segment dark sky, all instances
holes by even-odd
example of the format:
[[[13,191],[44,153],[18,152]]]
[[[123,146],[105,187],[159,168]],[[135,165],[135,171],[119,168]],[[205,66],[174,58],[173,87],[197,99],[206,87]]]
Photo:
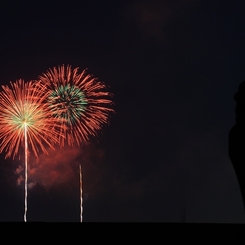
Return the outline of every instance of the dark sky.
[[[83,165],[83,222],[149,222],[244,223],[245,219],[241,195],[235,173],[228,155],[228,134],[235,121],[235,102],[233,98],[241,82],[245,80],[245,2],[241,0],[226,1],[200,0],[187,0],[101,1],[95,0],[76,3],[62,1],[46,3],[33,1],[27,4],[0,3],[0,84],[7,84],[20,78],[27,80],[35,79],[50,68],[63,64],[86,69],[107,84],[114,95],[116,113],[111,116],[110,125],[105,126],[96,138],[91,138],[90,143],[82,146],[78,149],[58,149],[48,157],[41,155],[38,163],[34,166],[34,157],[30,168],[38,170],[29,179],[27,221],[65,222],[80,222],[78,163]],[[9,159],[5,160],[2,152],[0,167],[0,221],[23,221],[24,203],[24,190],[23,181],[18,182],[22,172],[17,175],[16,170],[23,166],[23,161]],[[51,171],[59,175],[51,177]],[[58,164],[54,168],[50,162]]]

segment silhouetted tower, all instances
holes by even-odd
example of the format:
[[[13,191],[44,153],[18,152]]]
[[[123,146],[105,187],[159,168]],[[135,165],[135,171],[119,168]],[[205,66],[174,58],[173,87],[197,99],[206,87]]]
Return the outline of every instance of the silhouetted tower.
[[[234,98],[236,102],[235,115],[236,113],[236,123],[232,128],[229,133],[229,156],[233,165],[238,181],[240,188],[243,200],[243,205],[245,205],[245,81],[240,84],[238,91],[235,95]]]

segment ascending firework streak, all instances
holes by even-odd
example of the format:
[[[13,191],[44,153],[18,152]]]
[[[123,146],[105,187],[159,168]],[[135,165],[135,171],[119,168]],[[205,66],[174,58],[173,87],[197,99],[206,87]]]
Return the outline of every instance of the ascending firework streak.
[[[83,210],[82,201],[83,203],[82,194],[82,174],[81,163],[79,166],[80,183],[80,222],[82,222],[82,216]]]
[[[25,204],[24,219],[25,223],[27,220],[27,194],[28,194],[27,191],[28,176],[27,173],[27,159],[28,161],[27,157],[28,151],[27,136],[27,124],[28,123],[24,122],[24,132],[25,148]]]
[[[105,123],[106,125],[109,120],[109,114],[115,111],[110,107],[113,103],[111,99],[112,94],[107,91],[106,85],[90,74],[88,74],[86,69],[79,73],[78,72],[78,68],[73,69],[68,64],[67,68],[63,65],[50,69],[39,77],[40,85],[44,87],[46,98],[45,100],[48,105],[53,117],[62,120],[61,131],[61,135],[65,134],[65,138],[60,137],[60,145],[63,146],[67,142],[68,145],[72,146],[76,144],[78,145],[82,142],[88,141],[90,135],[95,136]],[[80,189],[81,211],[81,222],[82,220],[82,186],[81,182],[82,174],[80,165]]]
[[[14,83],[10,82],[10,86],[2,86],[2,91],[0,91],[0,154],[5,150],[6,154],[5,158],[11,157],[15,158],[19,152],[20,148],[24,143],[25,155],[25,205],[24,220],[26,223],[27,207],[27,181],[28,141],[31,149],[37,158],[40,150],[47,154],[46,146],[50,147],[54,149],[53,145],[59,142],[60,137],[62,137],[61,132],[59,128],[61,123],[56,119],[51,116],[48,106],[44,101],[44,90],[40,88],[40,86],[37,87],[38,83],[33,81],[24,83],[24,80],[20,79]]]

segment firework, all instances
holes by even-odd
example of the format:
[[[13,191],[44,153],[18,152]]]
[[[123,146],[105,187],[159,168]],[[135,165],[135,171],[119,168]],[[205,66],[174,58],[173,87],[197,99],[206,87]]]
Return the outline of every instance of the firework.
[[[72,69],[70,65],[66,66],[62,65],[49,70],[41,75],[39,77],[40,85],[44,87],[46,98],[45,100],[48,105],[52,115],[54,118],[58,118],[62,123],[62,134],[64,134],[66,138],[60,138],[60,145],[64,146],[65,142],[72,147],[75,144],[80,145],[80,143],[88,140],[90,135],[95,136],[102,127],[103,125],[108,123],[109,115],[114,110],[110,107],[113,104],[111,99],[112,94],[108,92],[105,84],[100,81],[92,75],[87,73],[86,69],[79,73],[78,72],[78,68]],[[80,164],[79,168],[80,182],[80,220],[82,223],[82,214],[83,210],[82,205],[82,169]]]
[[[44,102],[43,90],[34,82],[26,82],[20,79],[14,83],[10,82],[10,86],[2,86],[2,90],[0,94],[0,153],[6,150],[6,158],[12,156],[13,160],[19,152],[20,148],[24,143],[25,133],[25,128],[27,129],[26,133],[29,145],[37,158],[40,150],[47,154],[46,146],[53,148],[53,144],[58,143],[58,141],[61,136],[61,132],[58,121],[51,116],[48,107]]]
[[[80,222],[82,222],[82,217],[83,209],[82,202],[83,202],[82,195],[82,168],[80,163],[79,167],[79,171],[80,181]]]
[[[78,68],[72,69],[70,65],[66,66],[62,65],[49,70],[41,75],[39,78],[40,83],[45,90],[46,100],[45,100],[48,105],[53,117],[62,121],[62,132],[65,136],[66,140],[62,137],[60,137],[60,143],[62,147],[66,141],[71,147],[75,144],[80,145],[80,143],[88,140],[90,135],[95,136],[102,127],[103,125],[108,123],[109,115],[113,110],[111,107],[112,104],[111,95],[107,90],[106,85],[90,74],[88,74],[86,69],[79,73],[78,72]]]
[[[53,145],[59,141],[61,131],[58,128],[59,124],[55,123],[57,122],[49,113],[49,109],[42,99],[44,98],[43,94],[44,90],[40,89],[36,82],[32,81],[26,83],[20,79],[14,83],[10,82],[10,86],[2,86],[2,90],[0,94],[0,153],[6,150],[6,158],[12,156],[13,160],[19,152],[21,146],[23,146],[25,150],[25,206],[24,221],[26,221],[27,205],[27,158],[28,145],[30,145],[32,150],[37,158],[40,150],[47,154],[46,146],[53,148]]]

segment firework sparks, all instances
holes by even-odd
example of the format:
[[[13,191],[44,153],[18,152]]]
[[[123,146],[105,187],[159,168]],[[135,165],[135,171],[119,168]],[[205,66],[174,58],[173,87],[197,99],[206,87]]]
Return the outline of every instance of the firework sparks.
[[[48,107],[43,101],[43,90],[38,87],[36,82],[28,82],[26,83],[20,79],[14,83],[10,82],[10,86],[2,86],[2,90],[0,93],[0,153],[6,150],[6,158],[12,156],[13,160],[19,152],[20,147],[24,145],[25,153],[25,205],[24,220],[26,223],[27,205],[27,158],[28,142],[37,158],[40,149],[47,154],[46,146],[53,148],[54,143],[58,142],[61,133],[58,127],[57,120],[50,116]]]
[[[41,149],[44,153],[48,154],[46,147],[50,147],[54,149],[53,145],[58,142],[59,138],[62,137],[58,121],[51,116],[47,105],[44,101],[43,90],[34,82],[26,82],[20,79],[14,83],[10,83],[11,86],[2,86],[2,90],[0,94],[0,153],[6,150],[6,158],[11,157],[15,158],[18,153],[21,146],[24,142],[25,134],[25,127],[26,129],[26,135],[32,150],[37,158],[38,157],[38,153]]]
[[[59,118],[62,122],[62,132],[65,134],[68,145],[72,146],[75,144],[80,145],[80,143],[88,140],[90,135],[95,136],[98,131],[102,128],[102,124],[108,124],[109,114],[114,111],[111,107],[112,104],[111,95],[106,89],[106,85],[90,74],[88,74],[86,69],[79,73],[78,72],[78,68],[73,69],[68,65],[66,68],[64,65],[57,68],[50,69],[39,77],[40,82],[46,90],[46,101],[54,118]],[[61,138],[61,145],[63,146],[65,142],[65,138]]]

